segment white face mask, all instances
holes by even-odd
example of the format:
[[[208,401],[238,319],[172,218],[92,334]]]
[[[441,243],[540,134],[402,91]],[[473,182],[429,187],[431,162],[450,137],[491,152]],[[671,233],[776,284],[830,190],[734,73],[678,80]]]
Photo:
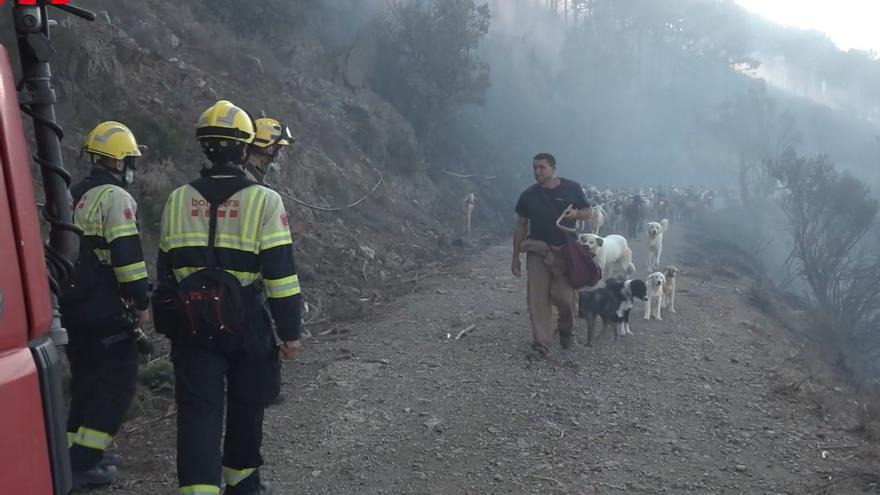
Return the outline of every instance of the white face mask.
[[[281,171],[280,166],[277,162],[269,162],[265,167],[265,172],[263,182],[268,185],[273,185],[277,186],[280,180],[280,175]]]
[[[124,175],[123,180],[126,185],[130,185],[133,184],[134,180],[134,170],[130,168],[126,168]]]

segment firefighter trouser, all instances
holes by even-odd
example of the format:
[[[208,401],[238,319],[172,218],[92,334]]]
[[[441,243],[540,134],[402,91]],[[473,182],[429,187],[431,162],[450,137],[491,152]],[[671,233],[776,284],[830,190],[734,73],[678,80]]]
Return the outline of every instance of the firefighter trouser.
[[[264,410],[269,400],[277,396],[277,389],[265,386],[277,372],[278,360],[270,355],[264,359],[247,359],[193,346],[174,345],[173,358],[176,380],[177,422],[177,470],[182,494],[218,494],[222,477],[227,484],[226,495],[257,493],[259,486],[259,467],[264,463],[260,453]],[[223,435],[224,397],[227,401],[225,437],[221,462],[220,440]],[[224,393],[224,377],[227,387]],[[277,357],[277,350],[271,350]]]
[[[71,398],[67,427],[72,469],[76,471],[88,470],[96,466],[122,424],[123,417],[128,410],[135,393],[139,358],[135,342],[130,338],[125,338],[106,346],[97,337],[77,335],[78,329],[71,329],[71,339],[67,352],[71,370],[70,392]]]

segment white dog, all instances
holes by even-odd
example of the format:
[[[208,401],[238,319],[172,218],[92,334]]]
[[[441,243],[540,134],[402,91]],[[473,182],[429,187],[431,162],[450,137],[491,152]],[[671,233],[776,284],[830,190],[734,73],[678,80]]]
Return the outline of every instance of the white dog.
[[[660,268],[660,258],[662,253],[663,235],[668,227],[668,220],[664,219],[659,222],[651,222],[647,223],[646,228],[648,236],[648,253],[649,251],[648,271],[652,272]]]
[[[674,266],[668,266],[664,269],[665,283],[663,286],[663,308],[669,308],[672,313],[676,313],[675,306],[676,284],[676,276],[679,270]]]
[[[635,267],[632,261],[632,253],[625,238],[619,235],[610,235],[603,238],[595,234],[582,234],[578,236],[578,242],[586,247],[587,250],[597,264],[601,269],[603,274],[603,278],[607,278],[610,273],[606,271],[613,265],[617,266],[627,274],[635,272]]]
[[[654,306],[654,315],[657,320],[662,320],[661,313],[661,307],[663,304],[663,291],[666,280],[665,275],[660,272],[654,272],[646,279],[647,289],[647,298],[645,304],[645,310],[644,319],[648,321],[651,317],[652,302],[656,299],[656,306]]]

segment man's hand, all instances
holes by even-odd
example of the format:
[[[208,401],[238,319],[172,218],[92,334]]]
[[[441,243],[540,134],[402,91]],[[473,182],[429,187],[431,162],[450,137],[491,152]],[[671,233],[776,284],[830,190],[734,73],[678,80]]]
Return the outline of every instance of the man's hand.
[[[302,340],[296,339],[298,340],[288,341],[282,342],[279,347],[279,352],[280,356],[283,360],[287,361],[295,359],[303,348]]]
[[[521,263],[519,258],[518,256],[513,258],[512,262],[511,269],[512,274],[516,277],[521,277],[522,273]]]
[[[573,219],[578,219],[578,210],[574,208],[574,205],[570,205],[564,210],[563,215],[563,217],[568,220]]]
[[[150,309],[147,309],[142,311],[138,311],[139,324],[140,323],[141,325],[152,322],[152,318]]]

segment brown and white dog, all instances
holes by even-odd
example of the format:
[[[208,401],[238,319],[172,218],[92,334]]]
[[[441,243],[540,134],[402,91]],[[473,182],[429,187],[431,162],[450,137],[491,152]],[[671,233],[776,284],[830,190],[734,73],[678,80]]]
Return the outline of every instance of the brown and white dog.
[[[658,320],[662,320],[661,313],[661,307],[663,304],[663,290],[665,282],[665,275],[661,272],[654,272],[646,279],[647,291],[647,298],[645,302],[645,307],[644,320],[650,320],[652,311],[652,304],[656,299],[656,304],[654,307],[654,317]]]
[[[663,286],[663,308],[668,308],[672,313],[676,313],[675,306],[676,284],[676,276],[679,270],[674,266],[666,266],[663,272],[665,276],[665,282]]]
[[[652,272],[660,268],[660,258],[662,253],[663,241],[663,235],[668,227],[668,220],[664,219],[659,222],[647,222],[646,229],[648,236],[648,271]]]

